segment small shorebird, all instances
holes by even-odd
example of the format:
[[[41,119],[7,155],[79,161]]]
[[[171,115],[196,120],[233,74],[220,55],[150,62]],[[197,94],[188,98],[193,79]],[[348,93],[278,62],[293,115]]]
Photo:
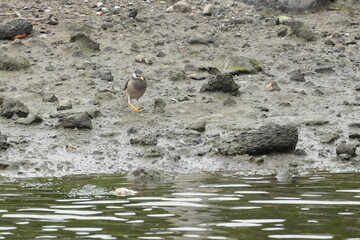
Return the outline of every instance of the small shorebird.
[[[133,112],[140,112],[139,105],[140,105],[139,98],[142,97],[145,92],[147,88],[147,83],[143,76],[142,75],[142,71],[140,70],[135,70],[132,76],[132,78],[127,81],[124,88],[126,97],[127,97],[129,106],[135,111]],[[136,106],[135,106],[131,103],[131,99],[136,99]]]

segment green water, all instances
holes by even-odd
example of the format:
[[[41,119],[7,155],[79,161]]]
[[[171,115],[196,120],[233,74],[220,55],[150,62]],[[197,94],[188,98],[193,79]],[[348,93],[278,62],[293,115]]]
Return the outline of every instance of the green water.
[[[61,179],[24,179],[13,181],[3,180],[0,186],[0,239],[247,239],[251,240],[262,239],[335,239],[360,240],[360,174],[336,174],[323,173],[295,178],[291,183],[280,183],[273,177],[249,177],[221,174],[204,174],[180,175],[165,182],[129,182],[123,175],[88,176],[68,177]],[[138,191],[135,196],[115,196],[113,189],[124,187]]]

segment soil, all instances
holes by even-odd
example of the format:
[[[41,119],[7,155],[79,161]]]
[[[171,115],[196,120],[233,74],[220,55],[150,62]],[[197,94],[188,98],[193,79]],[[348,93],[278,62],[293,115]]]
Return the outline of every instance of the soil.
[[[191,12],[166,12],[169,5],[164,1],[106,1],[103,6],[109,10],[119,5],[119,13],[105,12],[99,17],[97,1],[44,1],[23,1],[9,0],[0,7],[4,13],[19,12],[23,18],[28,18],[34,25],[31,37],[12,41],[0,39],[1,51],[11,56],[28,58],[31,65],[29,69],[14,71],[1,71],[0,96],[19,100],[27,106],[31,114],[37,114],[43,118],[42,123],[31,125],[16,124],[14,119],[0,118],[1,133],[8,136],[11,147],[1,152],[0,160],[5,169],[0,174],[11,177],[58,176],[77,174],[129,172],[140,168],[157,170],[172,173],[194,173],[204,171],[229,171],[241,174],[275,174],[294,168],[297,174],[318,171],[359,171],[358,155],[347,161],[338,160],[335,148],[341,142],[359,144],[358,138],[350,139],[348,135],[360,132],[360,99],[359,8],[348,8],[335,6],[312,13],[295,14],[277,12],[270,9],[260,9],[231,0],[216,1],[213,16],[203,16],[204,1],[190,0]],[[224,156],[214,153],[213,144],[220,137],[224,138],[245,128],[256,128],[273,123],[282,124],[295,124],[299,130],[299,141],[295,153],[274,153],[263,156]],[[197,68],[211,65],[216,58],[225,54],[234,54],[260,61],[263,70],[259,73],[233,76],[241,94],[236,96],[226,93],[199,92],[202,86],[214,76]],[[141,69],[148,83],[148,88],[141,100],[141,113],[135,113],[128,107],[122,88],[135,69]],[[93,112],[92,130],[58,128],[59,114]],[[278,15],[285,15],[301,22],[316,35],[317,41],[307,41],[291,33],[291,28],[283,24],[276,24]],[[86,49],[77,42],[70,42],[71,36],[82,32],[100,45],[100,51]],[[206,128],[203,133],[187,128],[193,122],[205,122]],[[268,80],[275,80],[281,91],[268,91],[264,88]],[[57,19],[58,25],[48,24],[47,20],[37,21],[35,17],[44,18],[51,14]],[[57,111],[61,101],[71,101],[72,109]],[[201,44],[189,44],[190,38],[212,38]],[[167,104],[162,111],[154,111],[155,102],[161,100]],[[58,102],[43,102],[44,96],[53,94],[58,98]],[[300,70],[305,80],[291,78],[291,72]],[[13,15],[2,15],[2,21],[7,22],[16,19]],[[325,144],[322,139],[330,135],[339,137]],[[101,80],[104,74],[109,76],[109,70],[114,79]],[[191,75],[206,77],[200,80],[191,79]],[[129,14],[135,15],[133,9],[137,9],[137,16],[130,19]],[[185,78],[176,78],[180,74],[185,74]]]

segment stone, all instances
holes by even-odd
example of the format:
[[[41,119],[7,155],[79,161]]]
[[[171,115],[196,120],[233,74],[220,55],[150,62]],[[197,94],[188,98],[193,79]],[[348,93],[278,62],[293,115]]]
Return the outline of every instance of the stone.
[[[293,151],[296,147],[298,140],[298,130],[296,126],[290,125],[276,125],[263,126],[257,129],[250,129],[244,130],[238,133],[221,138],[214,143],[213,148],[216,153],[223,155],[244,155],[242,154],[256,155],[265,154],[273,152],[286,152]]]
[[[336,148],[336,154],[339,155],[343,154],[347,154],[353,157],[356,156],[356,144],[340,143]]]
[[[334,142],[335,140],[339,138],[339,134],[327,134],[323,136],[321,136],[320,141],[322,143],[328,143],[326,144]]]
[[[130,9],[128,17],[131,18],[135,19],[136,18],[138,14],[138,10],[136,9]]]
[[[155,99],[154,107],[153,112],[154,113],[164,113],[165,111],[165,107],[167,106],[166,102],[162,99],[160,98],[159,98]]]
[[[141,54],[139,54],[135,57],[135,61],[141,63],[145,62],[145,56]]]
[[[5,135],[0,133],[0,150],[6,150],[11,146],[10,143],[9,144],[7,139],[9,137]]]
[[[326,74],[331,74],[335,72],[331,67],[322,67],[324,68],[319,68],[315,69],[316,74],[317,73]]]
[[[311,117],[304,120],[305,125],[310,126],[319,126],[324,125],[329,123],[329,122],[325,117],[321,117],[321,116],[319,117]]]
[[[61,111],[65,110],[72,109],[72,104],[70,100],[64,100],[60,102],[57,107],[57,111]]]
[[[173,6],[173,11],[183,13],[191,12],[191,7],[186,1],[182,0],[178,2],[176,2]]]
[[[288,31],[288,30],[289,29],[285,28],[281,30],[277,33],[278,38],[279,37],[285,37],[287,35]]]
[[[281,89],[278,84],[275,80],[269,80],[265,83],[265,87],[264,87],[266,91],[280,91]]]
[[[233,76],[230,74],[220,74],[206,83],[201,87],[200,92],[219,92],[230,93],[236,95],[240,93],[238,89],[239,89],[239,85],[233,80]]]
[[[152,134],[149,134],[144,136],[138,137],[137,137],[130,139],[130,144],[134,145],[136,144],[144,146],[153,146],[157,145],[157,139],[156,135]]]
[[[18,100],[8,99],[0,98],[0,114],[2,117],[11,118],[15,115],[19,116],[17,117],[23,118],[27,117],[29,113],[29,109],[28,108],[25,104]]]
[[[194,130],[200,132],[204,132],[206,128],[206,121],[202,120],[197,120],[195,121],[190,123],[188,127],[185,128],[188,130]]]
[[[223,104],[225,106],[231,106],[229,107],[234,106],[236,105],[236,101],[233,99],[229,97],[229,98],[224,101]]]
[[[15,123],[20,124],[27,125],[31,125],[41,123],[43,120],[39,115],[35,114],[30,114],[26,117],[28,118],[20,118],[15,121]]]
[[[78,43],[81,47],[96,51],[100,51],[100,44],[94,41],[89,37],[83,33],[79,33],[72,35],[70,38],[70,42],[74,42]]]
[[[263,69],[262,68],[257,60],[240,56],[235,55],[231,53],[227,54],[224,54],[215,59],[214,60],[211,67],[217,69],[220,73],[227,74],[235,75],[244,74],[255,74],[261,71]]]
[[[108,81],[110,82],[114,80],[112,79],[114,79],[111,71],[109,70],[105,70],[103,71],[99,71],[99,73],[98,74],[101,80]]]
[[[198,38],[192,38],[187,42],[190,44],[195,45],[193,44],[203,45],[207,45],[213,43],[217,40],[217,38],[212,36],[208,36],[210,37]]]
[[[170,77],[170,81],[176,82],[181,81],[187,80],[186,79],[187,77],[184,71],[180,71],[176,73],[173,73]]]
[[[43,101],[46,102],[58,102],[58,98],[54,95],[56,94],[45,94],[43,98]]]
[[[162,157],[163,154],[160,148],[156,147],[151,148],[147,149],[143,155],[143,157],[148,158],[153,158]]]
[[[3,24],[0,25],[0,39],[4,39],[9,40],[13,39],[16,35],[29,34],[30,34],[33,28],[33,26],[31,22],[20,19],[17,19],[10,22]]]
[[[59,127],[75,129],[75,128],[80,129],[93,129],[90,116],[85,112],[86,113],[79,113],[70,115],[59,119]]]
[[[315,34],[307,27],[301,22],[299,21],[293,21],[288,24],[291,28],[293,34],[300,38],[304,39],[306,41],[315,41],[317,38]]]
[[[212,4],[206,4],[203,10],[203,15],[206,16],[211,16],[213,14],[214,10],[214,5]]]
[[[305,82],[305,74],[300,72],[302,71],[300,70],[295,70],[288,73],[289,77],[290,75],[290,80],[293,81],[301,82]]]
[[[59,23],[57,19],[52,15],[50,15],[49,20],[48,19],[47,24],[52,25],[58,25]]]

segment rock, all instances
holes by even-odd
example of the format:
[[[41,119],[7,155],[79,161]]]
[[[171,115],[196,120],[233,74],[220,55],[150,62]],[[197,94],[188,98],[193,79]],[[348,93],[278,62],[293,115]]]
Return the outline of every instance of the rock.
[[[128,17],[131,18],[135,19],[138,14],[138,10],[136,9],[130,9],[130,11]]]
[[[230,93],[236,95],[240,93],[238,89],[239,89],[239,85],[233,80],[233,76],[230,74],[220,74],[206,83],[201,87],[200,92],[221,92]]]
[[[188,127],[185,128],[189,130],[194,130],[200,132],[204,132],[206,128],[206,121],[202,120],[197,120],[195,121],[191,123],[190,123]]]
[[[333,41],[334,40],[328,39],[324,42],[326,46],[327,45],[334,46],[337,44]]]
[[[153,114],[154,113],[164,113],[165,111],[165,107],[167,106],[166,102],[162,99],[160,98],[159,98],[155,99]]]
[[[52,25],[58,25],[59,23],[57,19],[52,15],[50,15],[49,20],[48,19],[47,24]]]
[[[71,36],[70,38],[70,42],[74,42],[78,43],[81,47],[88,49],[90,49],[96,51],[100,51],[100,44],[96,42],[91,39],[86,35],[83,33],[78,33],[76,34]]]
[[[312,118],[305,119],[304,123],[306,124],[304,125],[311,126],[318,126],[327,124],[330,122],[324,117],[310,117]]]
[[[0,150],[5,150],[9,148],[11,146],[9,142],[8,144],[7,138],[8,138],[7,136],[0,133]]]
[[[49,65],[45,67],[45,70],[50,71],[55,71],[56,69],[53,65],[49,64]]]
[[[343,154],[347,154],[353,157],[356,156],[356,145],[354,144],[341,143],[337,146],[336,150],[336,154],[339,155]]]
[[[210,36],[211,37],[199,38],[192,38],[187,42],[190,44],[209,45],[208,44],[214,43],[217,39],[216,37]]]
[[[44,94],[43,101],[46,102],[57,102],[58,100],[58,98],[54,95],[56,94],[46,94],[45,96]]]
[[[215,68],[220,72],[224,74],[230,74],[234,75],[243,74],[254,74],[259,72],[263,69],[262,68],[259,63],[259,62],[254,59],[244,57],[231,54],[224,54],[214,60],[212,64],[212,68]]]
[[[141,137],[137,137],[130,139],[130,144],[135,145],[133,144],[138,144],[144,146],[153,146],[157,145],[157,139],[156,135],[152,134],[149,134]]]
[[[72,104],[70,100],[64,100],[60,102],[57,107],[57,111],[61,111],[65,110],[72,109]]]
[[[30,34],[33,28],[33,26],[31,22],[19,19],[17,19],[10,22],[3,24],[0,25],[0,39],[5,39],[9,40],[13,39],[16,35],[29,34]]]
[[[185,73],[184,71],[180,71],[176,73],[175,73],[170,76],[170,81],[176,82],[181,81],[187,80],[185,79],[187,78]]]
[[[288,30],[289,29],[285,28],[281,30],[277,33],[278,38],[279,37],[285,37],[287,34]]]
[[[139,168],[134,171],[129,175],[130,179],[132,179],[144,181],[159,181],[163,179],[164,177],[164,172],[159,170]]]
[[[300,70],[295,70],[293,71],[288,73],[289,77],[290,75],[290,80],[293,81],[301,82],[305,82],[305,74],[300,72],[302,71]]]
[[[324,68],[319,68],[315,69],[316,74],[317,73],[326,74],[331,74],[335,72],[331,67],[322,67]]]
[[[153,158],[162,157],[163,154],[160,148],[156,147],[148,149],[147,149],[143,155],[143,157],[149,158]]]
[[[180,1],[175,3],[172,7],[173,7],[173,11],[183,13],[191,12],[191,7],[186,1],[182,0]]]
[[[21,118],[23,118],[27,117],[29,113],[29,109],[28,108],[25,104],[18,100],[8,99],[1,98],[0,101],[0,114],[2,117],[11,118],[15,115],[16,115]]]
[[[59,127],[68,128],[70,128],[75,129],[73,128],[82,129],[92,129],[92,126],[91,119],[87,113],[85,112],[86,113],[81,113],[73,114],[69,116],[64,117],[59,119]]]
[[[320,138],[320,142],[323,143],[331,143],[335,141],[335,140],[339,138],[339,134],[329,134],[325,135]]]
[[[272,125],[268,126],[263,126],[258,129],[245,130],[232,136],[228,136],[220,139],[213,145],[213,149],[219,154],[224,155],[240,155],[245,154],[256,155],[269,153],[274,152],[288,152],[294,150],[298,141],[298,130],[295,126],[289,125]]]
[[[15,123],[19,124],[28,125],[37,124],[42,122],[43,120],[39,115],[35,114],[30,114],[26,117],[28,118],[20,118],[15,121]]]
[[[206,4],[203,10],[203,15],[207,16],[211,16],[213,13],[214,9],[214,5],[212,4]]]
[[[294,34],[298,37],[303,39],[307,41],[315,41],[317,38],[313,32],[301,22],[297,21],[293,21],[288,24],[291,28],[293,34]]]
[[[281,89],[275,80],[270,80],[265,83],[265,87],[264,87],[266,91],[280,91]]]
[[[345,154],[340,154],[336,157],[341,161],[350,161],[352,157],[351,155],[347,154],[343,153]]]
[[[349,139],[360,139],[360,133],[358,132],[350,132],[349,135]]]
[[[193,74],[189,75],[189,79],[190,78],[194,80],[198,80],[197,81],[206,79],[206,76],[202,74]]]
[[[141,63],[145,62],[145,56],[140,54],[139,54],[135,57],[135,61]]]
[[[108,81],[110,82],[114,80],[112,79],[114,79],[111,71],[109,70],[105,70],[103,71],[99,71],[99,73],[98,74],[101,80]]]
[[[236,101],[233,99],[229,97],[228,99],[223,102],[223,105],[226,106],[235,106],[236,105]]]
[[[13,58],[6,55],[1,55],[0,53],[0,70],[11,71],[26,69],[30,67],[30,63],[28,59],[20,58]]]

